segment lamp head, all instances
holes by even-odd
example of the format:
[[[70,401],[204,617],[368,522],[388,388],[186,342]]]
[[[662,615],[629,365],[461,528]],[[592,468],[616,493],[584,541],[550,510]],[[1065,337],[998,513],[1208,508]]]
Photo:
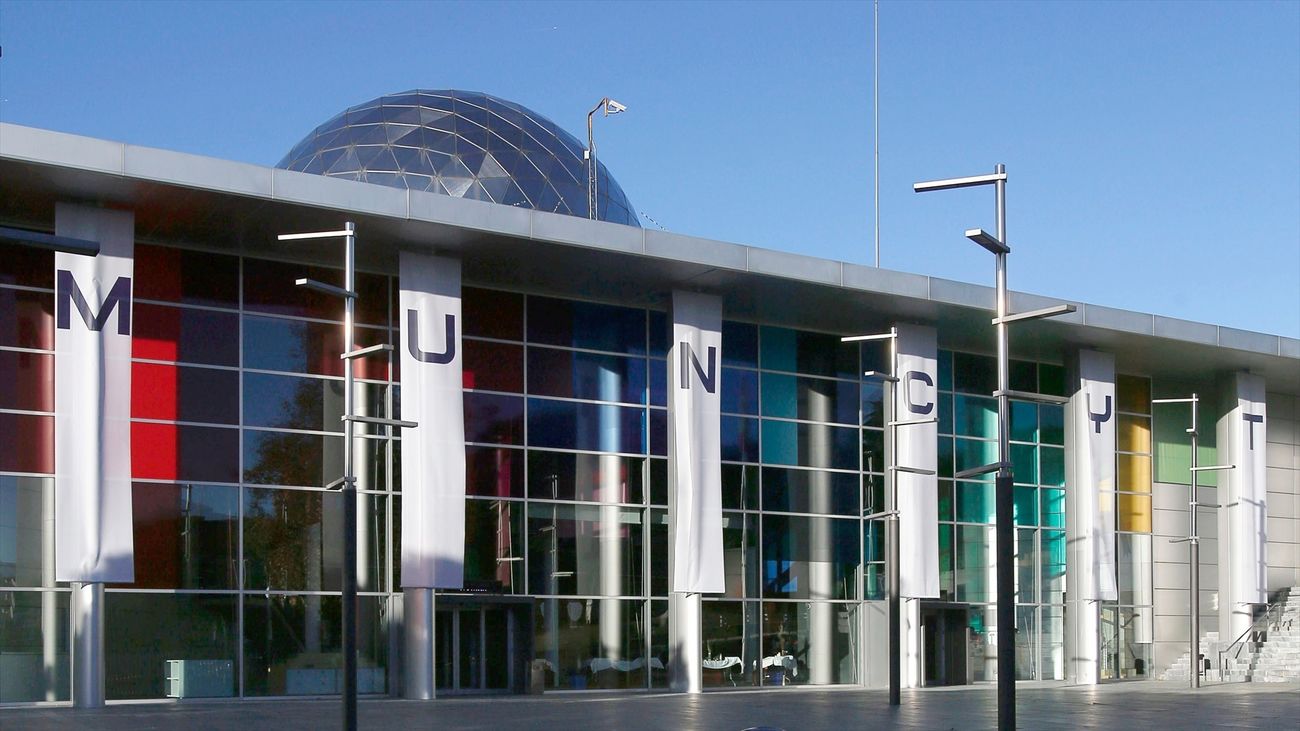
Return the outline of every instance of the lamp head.
[[[627,107],[623,104],[612,99],[606,98],[604,108],[604,112],[605,116],[608,116],[626,111]]]

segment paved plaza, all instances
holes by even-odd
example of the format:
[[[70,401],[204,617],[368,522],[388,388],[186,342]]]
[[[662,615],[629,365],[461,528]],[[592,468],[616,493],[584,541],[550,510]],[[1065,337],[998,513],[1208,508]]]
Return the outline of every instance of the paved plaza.
[[[829,731],[890,729],[965,730],[996,728],[996,696],[993,686],[969,687],[905,691],[899,709],[889,709],[885,691],[853,689],[713,692],[695,696],[662,693],[617,695],[574,693],[533,696],[443,698],[430,703],[388,699],[363,700],[359,705],[360,729],[454,729],[470,731],[529,729],[656,731],[662,730],[737,731],[757,726],[794,731]],[[1300,684],[1242,684],[1208,687],[1194,692],[1177,683],[1139,682],[1095,687],[1023,686],[1018,689],[1019,728],[1027,730],[1103,729],[1115,731],[1130,729],[1241,729],[1300,730]],[[0,708],[0,728],[4,731],[147,731],[153,729],[178,729],[186,731],[246,731],[269,728],[278,731],[327,731],[341,727],[337,698],[262,701],[192,701],[181,703],[119,703],[91,712],[62,707]]]

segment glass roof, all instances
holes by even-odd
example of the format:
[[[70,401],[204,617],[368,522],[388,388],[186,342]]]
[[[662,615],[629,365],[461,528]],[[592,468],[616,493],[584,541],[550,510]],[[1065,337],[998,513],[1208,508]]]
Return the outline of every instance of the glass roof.
[[[280,168],[585,217],[589,215],[585,145],[549,120],[520,105],[487,94],[455,90],[416,90],[380,97],[345,110],[312,131],[276,165]],[[598,219],[639,227],[634,208],[604,165],[598,161]]]

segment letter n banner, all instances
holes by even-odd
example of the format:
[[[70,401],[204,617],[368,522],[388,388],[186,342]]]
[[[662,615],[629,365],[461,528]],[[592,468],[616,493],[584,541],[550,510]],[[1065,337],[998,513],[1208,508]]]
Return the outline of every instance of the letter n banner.
[[[131,326],[134,222],[132,213],[60,203],[56,205],[56,235],[99,241],[100,253],[95,257],[59,252],[55,254],[55,580],[81,583],[134,582],[131,480]]]
[[[725,590],[721,501],[720,425],[721,330],[721,298],[709,295],[675,290],[672,307],[672,338],[669,356],[669,442],[671,559],[670,574],[671,591],[682,593],[720,593]]]
[[[402,489],[401,582],[403,588],[463,588],[465,516],[465,459],[461,345],[461,264],[459,260],[401,251],[399,269],[401,400],[402,419],[416,422],[418,427],[405,429],[402,435]]]

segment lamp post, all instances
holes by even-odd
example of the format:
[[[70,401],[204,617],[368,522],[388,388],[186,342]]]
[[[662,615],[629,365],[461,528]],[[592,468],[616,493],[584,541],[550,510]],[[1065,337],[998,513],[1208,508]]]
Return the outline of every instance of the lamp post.
[[[898,329],[892,328],[888,333],[843,337],[840,342],[890,341],[889,373],[865,372],[865,377],[882,380],[885,386],[886,424],[890,431],[890,458],[888,463],[890,492],[886,510],[863,515],[864,520],[886,518],[886,573],[888,620],[889,703],[893,706],[901,705],[901,653],[900,534],[898,500],[898,473],[935,475],[935,470],[898,465],[897,428],[937,422],[937,417],[912,420],[898,420],[896,404],[896,385],[899,381],[898,373]]]
[[[353,445],[354,423],[359,422],[394,427],[415,427],[415,422],[354,415],[354,359],[392,350],[392,345],[384,344],[354,350],[354,323],[357,294],[355,288],[355,223],[348,221],[342,230],[279,235],[279,241],[345,238],[344,284],[342,288],[307,278],[296,279],[296,285],[341,298],[345,304],[343,352],[339,356],[345,363],[344,390],[344,412],[341,417],[344,427],[344,455],[343,476],[325,485],[326,490],[341,488],[344,511],[343,569],[341,607],[343,665],[343,728],[347,731],[356,731],[357,727],[357,509],[356,478],[354,474]]]
[[[1191,439],[1190,490],[1189,509],[1189,533],[1185,538],[1171,539],[1171,543],[1189,543],[1189,602],[1190,620],[1189,683],[1192,688],[1199,688],[1202,668],[1199,651],[1200,624],[1199,619],[1199,570],[1200,566],[1198,520],[1198,507],[1202,505],[1215,508],[1221,507],[1216,504],[1198,502],[1198,474],[1203,471],[1232,470],[1236,465],[1219,465],[1202,467],[1198,465],[1198,394],[1194,393],[1188,398],[1152,399],[1152,404],[1190,403],[1191,407],[1191,427],[1185,430]]]
[[[598,217],[598,172],[593,131],[593,118],[597,111],[603,111],[603,116],[607,117],[627,110],[626,106],[605,96],[587,115],[588,148],[585,155],[587,163],[589,218],[595,221]]]
[[[994,394],[998,411],[998,455],[997,462],[956,473],[960,478],[995,472],[996,564],[998,727],[1000,731],[1015,730],[1015,621],[1014,555],[1015,551],[1013,474],[1009,453],[1009,400],[1011,396],[1044,400],[1040,395],[1010,391],[1009,386],[1008,323],[1015,321],[1043,318],[1075,311],[1074,305],[1062,305],[1014,315],[1009,313],[1006,263],[1010,249],[1006,242],[1006,213],[1005,190],[1007,177],[1004,165],[998,163],[993,174],[914,183],[914,191],[919,193],[978,186],[994,185],[996,194],[996,237],[978,228],[965,231],[966,237],[995,255],[996,316],[992,321],[996,328],[997,348],[997,389]]]

